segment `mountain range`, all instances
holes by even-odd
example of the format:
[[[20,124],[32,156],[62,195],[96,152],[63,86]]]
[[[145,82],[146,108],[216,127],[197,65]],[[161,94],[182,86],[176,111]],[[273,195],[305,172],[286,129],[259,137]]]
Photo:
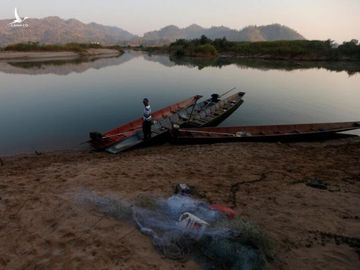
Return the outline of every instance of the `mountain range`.
[[[136,37],[136,36],[118,27],[105,26],[94,23],[85,24],[75,19],[64,20],[58,17],[49,17],[41,19],[29,19],[24,22],[30,26],[28,27],[12,27],[8,24],[13,20],[0,20],[0,46],[22,42],[35,41],[45,44],[60,44],[72,42],[85,42],[99,42],[109,44],[116,44],[123,41],[128,41]]]
[[[225,37],[228,41],[262,41],[285,40],[295,40],[304,39],[304,37],[291,28],[278,24],[274,24],[263,26],[249,26],[239,30],[237,30],[222,26],[218,27],[204,28],[195,24],[193,24],[185,28],[179,28],[173,25],[167,26],[158,31],[154,31],[145,33],[143,39],[150,42],[151,40],[158,41],[160,40],[173,42],[179,39],[193,39],[198,38],[202,35],[204,35],[211,39],[221,38]]]
[[[156,45],[167,44],[180,39],[194,39],[204,35],[211,39],[220,38],[224,37],[231,41],[260,41],[283,40],[295,40],[304,39],[304,37],[291,28],[278,24],[274,24],[263,26],[249,26],[239,30],[229,28],[223,26],[217,27],[205,28],[195,24],[182,28],[172,25],[167,26],[159,30],[145,33],[142,37],[133,34],[118,27],[101,25],[96,23],[85,24],[78,20],[74,19],[65,20],[58,17],[48,17],[41,19],[29,19],[25,21],[30,27],[12,27],[8,24],[13,20],[0,20],[0,46],[4,46],[15,43],[32,41],[47,44],[78,42],[88,43],[89,42],[98,42],[104,44],[137,45]]]

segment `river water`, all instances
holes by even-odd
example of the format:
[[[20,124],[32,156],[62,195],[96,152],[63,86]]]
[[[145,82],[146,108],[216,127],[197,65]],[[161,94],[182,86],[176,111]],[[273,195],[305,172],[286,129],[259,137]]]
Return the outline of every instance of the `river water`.
[[[223,122],[221,126],[349,121],[360,121],[360,69],[358,64],[340,63],[295,63],[246,60],[230,60],[171,59],[165,55],[149,55],[139,52],[129,51],[120,57],[87,61],[17,62],[6,63],[0,61],[0,155],[7,155],[43,151],[79,148],[81,143],[87,140],[89,131],[105,131],[142,115],[142,98],[150,98],[153,111],[160,108],[197,94],[207,97],[216,92],[220,94],[233,87],[245,92],[244,103],[236,112]]]

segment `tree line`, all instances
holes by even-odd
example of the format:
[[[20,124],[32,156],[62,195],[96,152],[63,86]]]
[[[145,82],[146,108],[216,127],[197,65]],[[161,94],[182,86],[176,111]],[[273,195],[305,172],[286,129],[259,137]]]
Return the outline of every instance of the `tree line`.
[[[169,45],[168,50],[170,54],[180,57],[182,56],[215,57],[219,55],[230,55],[248,57],[279,59],[319,60],[360,60],[360,45],[358,41],[354,39],[348,42],[343,42],[340,46],[331,40],[322,41],[314,40],[273,41],[251,42],[238,42],[228,41],[226,38],[211,40],[204,36],[198,39],[190,40],[181,39]]]

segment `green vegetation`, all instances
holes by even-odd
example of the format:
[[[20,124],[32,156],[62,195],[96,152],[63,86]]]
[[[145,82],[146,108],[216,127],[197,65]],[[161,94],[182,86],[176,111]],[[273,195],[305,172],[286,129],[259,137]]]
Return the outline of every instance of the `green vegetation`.
[[[306,60],[310,61],[329,60],[345,60],[360,61],[360,43],[355,39],[337,46],[333,41],[329,40],[325,41],[311,41],[305,40],[283,41],[248,42],[232,42],[225,39],[226,38],[211,40],[204,36],[199,39],[189,40],[180,39],[166,47],[157,48],[157,51],[170,53],[172,56],[181,57],[185,56],[196,57],[232,56],[250,58],[274,59],[285,60],[291,59],[294,60]],[[150,52],[156,51],[153,47]]]
[[[173,43],[169,46],[169,51],[170,53],[179,57],[185,56],[206,57],[216,57],[218,54],[217,48],[216,48],[211,40],[204,36],[203,36],[199,39],[197,39],[189,41],[182,39],[179,40]]]
[[[12,45],[6,46],[8,47],[3,48],[3,51],[18,51],[25,52],[42,51],[51,52],[66,51],[77,52],[81,54],[86,52],[89,49],[115,49],[119,51],[119,52],[123,52],[123,51],[120,46],[103,46],[99,44],[76,43],[60,44],[55,44],[47,45],[41,44],[37,42],[30,42],[26,43],[20,43]]]

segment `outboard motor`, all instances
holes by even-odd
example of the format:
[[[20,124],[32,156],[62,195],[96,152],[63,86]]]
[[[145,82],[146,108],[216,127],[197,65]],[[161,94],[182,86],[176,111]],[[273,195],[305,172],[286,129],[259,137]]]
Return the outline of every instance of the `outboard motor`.
[[[101,133],[97,132],[90,132],[89,135],[91,139],[97,141],[95,140],[99,141],[97,140],[102,140],[103,136]]]
[[[211,102],[216,103],[220,100],[219,97],[219,95],[215,93],[211,95]]]

